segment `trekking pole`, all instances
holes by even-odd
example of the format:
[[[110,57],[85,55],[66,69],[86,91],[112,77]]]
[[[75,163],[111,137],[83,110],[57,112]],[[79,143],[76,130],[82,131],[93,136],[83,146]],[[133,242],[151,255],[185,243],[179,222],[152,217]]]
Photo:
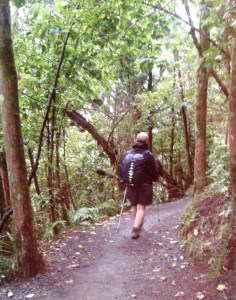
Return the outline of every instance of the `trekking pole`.
[[[161,199],[157,205],[158,219],[158,224],[160,221],[160,211],[159,206],[161,202]],[[159,181],[158,180],[158,182],[159,182]],[[157,188],[157,185],[156,186]]]
[[[121,220],[121,218],[123,211],[125,201],[127,189],[127,188],[126,186],[123,199],[122,204],[121,210],[120,213],[119,220],[117,228],[117,233],[118,233]]]
[[[160,213],[159,206],[160,202],[157,206],[158,214],[158,222],[160,222]]]

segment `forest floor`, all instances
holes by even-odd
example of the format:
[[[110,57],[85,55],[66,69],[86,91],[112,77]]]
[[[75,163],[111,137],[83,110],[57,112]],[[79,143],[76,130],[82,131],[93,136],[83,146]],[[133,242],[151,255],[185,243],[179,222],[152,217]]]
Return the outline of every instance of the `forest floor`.
[[[227,271],[220,279],[212,280],[203,266],[186,257],[185,248],[181,241],[180,234],[180,215],[190,200],[185,198],[175,202],[152,206],[147,209],[146,217],[140,237],[136,240],[130,239],[130,233],[132,226],[131,213],[128,211],[123,214],[119,232],[116,232],[118,216],[111,218],[87,230],[83,229],[74,230],[66,233],[61,237],[43,246],[42,250],[46,266],[43,272],[33,278],[27,279],[22,278],[6,279],[1,283],[0,299],[4,300],[10,298],[16,300],[33,299],[56,300],[91,300],[132,299],[149,300],[153,299],[168,300],[176,299],[187,300],[203,299],[208,300],[236,300],[235,270]]]

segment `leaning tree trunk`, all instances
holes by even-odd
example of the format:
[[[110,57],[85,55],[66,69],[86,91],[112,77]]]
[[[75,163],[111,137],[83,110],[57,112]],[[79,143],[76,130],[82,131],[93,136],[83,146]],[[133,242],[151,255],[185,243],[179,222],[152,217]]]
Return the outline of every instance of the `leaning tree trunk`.
[[[66,111],[68,117],[75,122],[77,126],[79,126],[88,131],[103,149],[104,151],[110,159],[111,164],[114,169],[118,169],[117,158],[116,153],[118,153],[117,149],[113,147],[109,144],[106,141],[88,121],[80,114],[75,111]],[[163,178],[165,182],[161,183],[168,189],[169,198],[176,198],[184,195],[182,188],[178,186],[177,182],[168,173],[164,171],[161,162],[157,159],[157,164]],[[118,170],[115,170],[115,174],[106,171],[104,170],[98,169],[96,170],[99,175],[106,176],[111,178],[115,177],[120,188],[123,189],[123,185],[120,181],[118,177]]]
[[[33,217],[31,205],[31,201],[29,193],[25,160],[21,127],[18,97],[17,76],[15,67],[11,36],[10,11],[9,0],[2,0],[0,7],[0,106],[2,118],[4,142],[6,151],[6,156],[11,200],[13,209],[13,217],[16,234],[16,242],[19,266],[25,276],[32,276],[37,274],[39,270],[39,258],[36,241],[33,228]]]
[[[74,121],[76,125],[81,127],[89,132],[102,148],[109,158],[112,165],[114,166],[116,162],[116,155],[115,151],[113,151],[112,147],[107,142],[87,120],[79,113],[73,110],[71,111],[66,111],[67,116],[73,121]]]

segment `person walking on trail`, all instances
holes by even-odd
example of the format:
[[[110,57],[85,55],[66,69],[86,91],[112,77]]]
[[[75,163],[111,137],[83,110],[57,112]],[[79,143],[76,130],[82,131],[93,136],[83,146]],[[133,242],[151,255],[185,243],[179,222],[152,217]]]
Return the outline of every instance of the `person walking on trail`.
[[[130,201],[132,208],[132,214],[134,221],[133,228],[131,234],[132,239],[136,239],[140,236],[139,233],[143,223],[145,214],[146,206],[147,206],[152,204],[153,190],[153,182],[158,180],[158,172],[154,157],[154,156],[148,149],[148,145],[149,137],[146,132],[140,132],[136,137],[136,141],[132,147],[132,150],[127,151],[121,159],[120,164],[121,177],[123,181],[126,185],[126,198]]]

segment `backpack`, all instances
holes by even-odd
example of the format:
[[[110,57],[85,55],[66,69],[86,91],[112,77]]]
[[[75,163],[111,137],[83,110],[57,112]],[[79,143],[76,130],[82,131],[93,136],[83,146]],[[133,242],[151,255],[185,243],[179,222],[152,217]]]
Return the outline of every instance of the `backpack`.
[[[127,151],[123,158],[121,162],[121,177],[124,183],[128,185],[135,186],[137,186],[143,183],[145,168],[145,160],[144,155],[149,152],[148,150],[144,150],[142,153],[138,153],[133,150],[129,150],[131,151]]]

